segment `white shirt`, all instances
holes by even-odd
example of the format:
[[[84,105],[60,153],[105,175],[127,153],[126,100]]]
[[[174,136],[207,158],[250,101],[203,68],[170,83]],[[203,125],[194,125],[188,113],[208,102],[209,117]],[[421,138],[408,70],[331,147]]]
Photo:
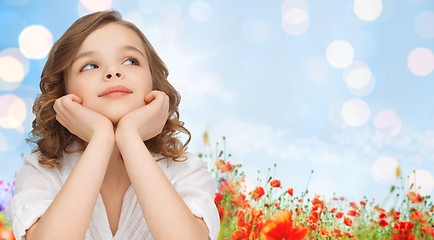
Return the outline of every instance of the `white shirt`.
[[[9,205],[7,212],[12,222],[14,235],[18,239],[25,239],[26,230],[32,226],[44,213],[60,190],[83,152],[64,154],[58,168],[48,169],[40,166],[38,162],[38,153],[23,155],[24,164],[17,176],[15,182],[15,194]],[[165,158],[157,162],[178,193],[195,216],[203,219],[209,230],[209,239],[217,240],[220,228],[219,214],[214,202],[216,187],[214,180],[208,171],[206,163],[196,156],[190,153],[186,153],[187,160],[183,162],[178,162]],[[139,203],[131,185],[125,193],[123,200],[117,233],[113,236],[110,228],[104,204],[99,193],[90,224],[85,236],[84,240],[105,240],[142,239],[149,240],[153,239],[144,219]],[[161,159],[158,155],[154,159]]]

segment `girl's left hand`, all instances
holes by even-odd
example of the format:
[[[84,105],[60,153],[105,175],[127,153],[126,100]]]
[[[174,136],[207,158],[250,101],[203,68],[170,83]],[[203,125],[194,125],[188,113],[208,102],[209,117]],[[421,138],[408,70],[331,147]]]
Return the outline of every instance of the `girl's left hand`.
[[[139,134],[141,139],[145,141],[154,137],[161,133],[166,122],[168,117],[169,111],[169,97],[163,92],[154,90],[147,95],[144,100],[146,105],[130,112],[123,116],[119,121],[117,125],[116,131],[116,135],[117,141],[119,133],[126,134],[135,133]]]

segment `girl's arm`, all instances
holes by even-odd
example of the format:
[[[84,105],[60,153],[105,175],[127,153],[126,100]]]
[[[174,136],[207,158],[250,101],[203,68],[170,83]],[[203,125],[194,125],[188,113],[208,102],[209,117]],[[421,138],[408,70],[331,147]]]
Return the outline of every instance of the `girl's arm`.
[[[129,113],[122,118],[119,123],[116,132],[116,143],[123,158],[127,172],[141,207],[144,217],[154,239],[208,239],[208,229],[203,220],[194,216],[160,168],[143,142],[143,141],[152,137],[160,133],[167,119],[168,111],[168,96],[162,92],[154,91],[144,99],[149,104],[144,107],[140,108]]]
[[[72,133],[88,142],[87,146],[81,157],[71,172],[68,178],[57,195],[44,214],[31,228],[27,230],[26,239],[30,240],[37,239],[83,239],[88,228],[111,154],[114,147],[114,134],[112,122],[101,115],[81,106],[81,99],[73,95],[68,95],[56,100],[54,107],[57,114],[56,119]]]

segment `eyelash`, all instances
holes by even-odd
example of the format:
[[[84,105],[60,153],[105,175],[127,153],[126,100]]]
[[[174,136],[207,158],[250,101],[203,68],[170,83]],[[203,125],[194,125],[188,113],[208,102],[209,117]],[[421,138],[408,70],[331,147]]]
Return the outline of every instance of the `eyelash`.
[[[94,65],[97,67],[94,69],[99,68],[98,65],[92,62],[89,62],[85,64],[80,68],[80,72],[87,71],[87,70],[91,70],[92,69],[88,69],[84,70],[84,68],[90,65]],[[140,63],[137,59],[137,58],[132,57],[128,57],[127,59],[122,62],[122,64],[126,62],[127,61],[131,61],[135,63],[136,64],[128,64],[131,65],[139,65]]]
[[[136,60],[138,59],[133,57],[129,57],[124,61],[123,62],[123,63],[129,60],[135,62],[134,66],[135,65],[139,65],[140,64],[138,60]]]
[[[85,70],[84,69],[84,68],[90,65],[95,65],[98,69],[99,67],[98,68],[97,64],[90,62],[85,64],[80,68],[80,72],[87,71]]]

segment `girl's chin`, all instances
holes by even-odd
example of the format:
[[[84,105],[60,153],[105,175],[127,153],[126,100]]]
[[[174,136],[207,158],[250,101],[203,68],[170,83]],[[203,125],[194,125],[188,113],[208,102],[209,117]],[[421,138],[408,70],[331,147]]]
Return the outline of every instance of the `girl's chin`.
[[[108,117],[113,124],[115,126],[116,126],[122,117],[122,116],[118,117]]]
[[[117,114],[102,114],[105,116],[114,124],[112,125],[117,125],[118,123],[121,119],[126,113],[119,113]]]

